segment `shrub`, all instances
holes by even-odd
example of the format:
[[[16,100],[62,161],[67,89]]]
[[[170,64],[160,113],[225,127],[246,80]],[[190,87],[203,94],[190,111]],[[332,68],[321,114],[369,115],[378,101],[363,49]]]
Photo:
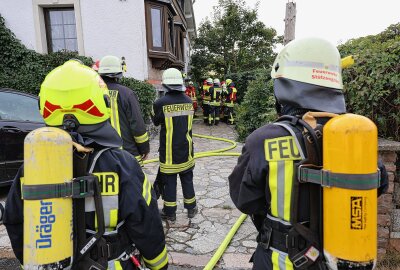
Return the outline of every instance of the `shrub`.
[[[375,36],[369,36],[352,40],[340,46],[339,49],[342,55],[354,54],[356,58],[356,64],[352,67],[343,71],[343,77],[345,88],[345,94],[348,111],[369,117],[372,120],[377,124],[378,128],[379,136],[390,139],[400,140],[400,33],[400,24],[391,26],[381,33]]]
[[[238,133],[238,141],[244,141],[249,134],[266,123],[274,121],[276,119],[275,102],[273,91],[273,84],[271,79],[267,80],[263,77],[250,82],[245,96],[242,103],[236,107],[236,113],[237,117],[236,130]]]
[[[133,78],[122,78],[120,82],[122,84],[131,89],[135,91],[139,99],[140,104],[143,117],[144,118],[147,123],[148,121],[151,113],[152,107],[152,105],[156,97],[156,91],[153,85],[149,84],[150,83],[140,81]]]

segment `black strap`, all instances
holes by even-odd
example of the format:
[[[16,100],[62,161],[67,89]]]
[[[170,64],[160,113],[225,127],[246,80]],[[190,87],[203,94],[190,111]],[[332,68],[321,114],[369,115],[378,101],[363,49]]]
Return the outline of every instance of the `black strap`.
[[[68,182],[64,183],[55,184],[33,185],[22,185],[22,198],[25,200],[35,200],[57,198],[83,198],[93,196],[94,192],[94,181],[97,181],[97,178],[91,175],[87,176],[83,176],[75,178]]]
[[[305,183],[306,182],[317,184],[328,187],[336,187],[348,189],[360,190],[364,190],[377,189],[380,185],[380,175],[379,171],[374,173],[366,174],[356,174],[334,173],[327,170],[320,169],[316,169],[304,166],[299,166],[298,171],[298,180]]]
[[[85,211],[85,200],[81,198],[76,200],[75,205],[76,212],[74,212],[75,227],[77,238],[77,242],[74,262],[71,269],[90,269],[90,267],[94,266],[100,270],[107,269],[107,257],[109,256],[104,254],[95,261],[90,257],[91,250],[96,247],[99,249],[106,249],[106,240],[102,237],[105,231],[105,225],[103,207],[99,182],[96,176],[96,180],[93,183],[95,210],[97,215],[97,221],[98,229],[95,234],[88,238],[86,236]],[[101,154],[108,150],[109,147],[95,153],[92,163],[88,172],[84,171],[83,174],[92,173],[96,163]]]

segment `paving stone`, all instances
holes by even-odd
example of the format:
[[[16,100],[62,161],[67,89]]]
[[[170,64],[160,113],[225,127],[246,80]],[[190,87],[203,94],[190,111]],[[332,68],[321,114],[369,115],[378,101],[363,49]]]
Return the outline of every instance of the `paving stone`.
[[[208,262],[211,258],[211,255],[200,255],[194,256],[189,254],[173,252],[169,252],[169,257],[171,265],[172,264],[184,266],[186,265],[187,266],[204,267]]]
[[[224,202],[222,201],[224,200],[214,199],[203,199],[199,200],[199,203],[205,207],[211,208],[216,206]]]
[[[241,269],[245,270],[246,269],[250,269],[252,268],[252,264],[250,263],[249,262],[251,255],[244,255],[233,253],[235,254],[229,253],[225,253],[222,258],[225,266],[226,268]]]
[[[256,248],[257,246],[257,242],[253,241],[243,241],[242,244],[244,247],[252,248]]]

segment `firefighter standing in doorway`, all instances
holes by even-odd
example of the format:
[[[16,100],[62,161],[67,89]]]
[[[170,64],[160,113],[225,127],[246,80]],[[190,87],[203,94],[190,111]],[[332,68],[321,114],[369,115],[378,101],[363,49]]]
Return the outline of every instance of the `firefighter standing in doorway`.
[[[40,95],[40,111],[47,126],[57,127],[68,131],[74,142],[73,166],[74,178],[94,173],[101,185],[101,198],[104,216],[103,223],[106,228],[107,233],[100,236],[107,242],[100,241],[83,253],[86,238],[97,234],[98,226],[102,221],[97,218],[102,215],[96,212],[92,197],[83,198],[83,207],[81,212],[74,210],[73,222],[75,251],[73,269],[100,269],[136,269],[131,260],[121,260],[123,255],[130,255],[134,244],[140,252],[147,267],[155,270],[168,268],[168,260],[163,229],[153,189],[135,158],[127,152],[120,149],[123,142],[109,122],[109,97],[106,85],[98,74],[90,68],[76,61],[70,60],[55,69],[48,74],[41,86]],[[5,211],[4,222],[15,254],[19,261],[23,264],[23,248],[32,248],[23,245],[24,241],[23,228],[24,219],[23,212],[23,201],[21,197],[21,180],[24,175],[23,166],[18,172],[8,195]],[[58,220],[69,217],[60,215],[53,218]],[[108,182],[104,178],[113,180]],[[43,192],[36,190],[41,195]],[[81,239],[82,234],[85,239]],[[58,193],[62,190],[57,189]]]
[[[123,140],[123,149],[135,156],[139,160],[146,160],[150,151],[149,138],[141,112],[140,107],[136,93],[131,89],[119,83],[118,80],[122,78],[124,65],[118,57],[114,56],[106,56],[101,59],[98,72],[106,83],[109,90],[111,102],[111,123]]]
[[[163,193],[164,205],[161,213],[161,217],[166,220],[175,221],[176,217],[177,202],[176,197],[177,175],[179,174],[183,191],[184,201],[184,207],[188,210],[187,214],[189,218],[193,218],[197,212],[196,198],[193,183],[193,170],[195,165],[193,144],[192,137],[193,109],[193,104],[191,99],[184,94],[185,89],[180,71],[174,68],[171,68],[164,71],[162,78],[162,84],[166,91],[166,95],[156,101],[153,105],[153,121],[156,126],[161,125],[160,138],[159,158],[160,164],[159,172],[157,176],[157,181],[161,181],[163,188]]]
[[[309,150],[308,146],[322,140],[322,136],[316,136],[309,140],[302,135],[321,134],[321,126],[328,121],[330,117],[317,118],[319,131],[304,131],[306,126],[297,119],[310,111],[315,112],[342,114],[346,112],[340,65],[340,56],[336,47],[324,40],[316,38],[291,41],[276,58],[271,74],[274,79],[274,90],[278,114],[285,115],[291,121],[268,124],[254,131],[247,139],[237,164],[229,178],[230,194],[233,201],[239,210],[252,216],[253,222],[259,233],[257,238],[258,246],[252,258],[253,269],[276,269],[280,270],[301,269],[326,269],[322,254],[320,225],[321,186],[316,184],[301,182],[296,178],[296,165],[306,162],[313,164],[317,158],[317,151]],[[381,185],[378,190],[379,195],[387,188],[387,176],[384,167],[380,165],[381,175]],[[331,80],[324,80],[327,76],[313,76],[313,71],[318,69],[333,75]]]

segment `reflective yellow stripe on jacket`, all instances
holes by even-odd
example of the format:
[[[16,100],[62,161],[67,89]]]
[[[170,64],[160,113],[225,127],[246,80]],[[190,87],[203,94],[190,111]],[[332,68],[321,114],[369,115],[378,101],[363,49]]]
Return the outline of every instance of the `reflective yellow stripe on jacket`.
[[[272,261],[273,269],[271,270],[294,270],[292,262],[289,259],[288,254],[279,251],[274,249],[272,249]]]
[[[152,270],[158,270],[165,266],[168,262],[168,256],[167,251],[165,246],[163,250],[156,258],[150,260],[144,257],[143,258],[146,265],[148,267]]]
[[[147,142],[149,139],[148,133],[146,131],[143,135],[139,136],[134,136],[134,139],[137,144],[139,144]]]
[[[264,145],[266,159],[269,164],[269,176],[268,180],[271,194],[271,214],[276,217],[289,222],[291,217],[291,200],[295,163],[296,160],[301,160],[301,156],[299,152],[293,137],[291,136],[285,136],[287,137],[282,137],[265,140]]]
[[[119,122],[118,103],[118,96],[119,92],[116,90],[109,90],[110,101],[111,113],[110,118],[111,124],[121,137],[120,123]]]

